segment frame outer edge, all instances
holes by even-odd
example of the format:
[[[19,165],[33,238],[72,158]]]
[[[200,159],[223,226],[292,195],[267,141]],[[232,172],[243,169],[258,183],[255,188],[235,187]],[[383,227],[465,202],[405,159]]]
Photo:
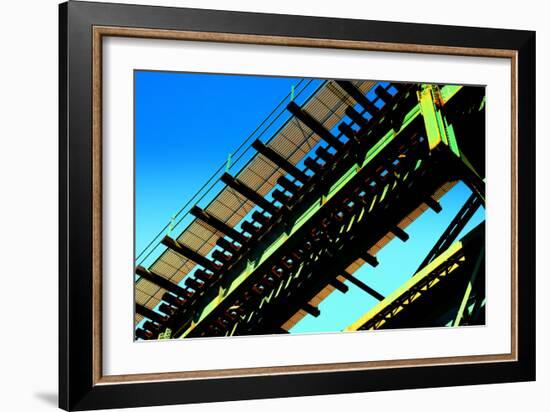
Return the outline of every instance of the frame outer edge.
[[[87,398],[94,395],[93,378],[93,308],[92,293],[93,287],[92,264],[93,242],[92,209],[92,113],[90,109],[92,102],[92,74],[91,23],[88,11],[90,6],[99,11],[109,10],[110,4],[69,1],[65,3],[67,19],[66,30],[66,111],[67,115],[66,128],[67,132],[65,161],[66,179],[64,183],[66,194],[66,209],[64,218],[66,226],[66,291],[64,304],[67,311],[65,319],[67,337],[66,360],[67,382],[66,410],[76,410],[89,409]]]
[[[69,380],[68,367],[68,326],[67,319],[68,311],[67,302],[68,298],[67,287],[67,240],[66,236],[67,226],[66,222],[67,216],[67,177],[68,173],[66,160],[68,151],[67,144],[68,131],[67,126],[67,86],[68,82],[67,71],[67,52],[68,38],[67,34],[68,18],[68,3],[63,3],[58,5],[58,17],[59,21],[58,32],[58,54],[59,58],[58,79],[58,95],[59,103],[58,125],[59,131],[58,152],[59,156],[58,161],[59,208],[58,213],[59,220],[58,239],[59,244],[58,257],[59,266],[58,279],[59,286],[58,333],[59,344],[58,351],[58,406],[63,409],[68,410],[69,406],[69,391],[68,384]]]
[[[288,31],[291,37],[295,31],[302,31],[314,38],[323,24],[338,23],[339,28],[327,31],[330,38],[383,37],[391,25],[397,30],[389,37],[398,38],[409,28],[418,27],[420,33],[399,42],[406,44],[428,37],[431,29],[441,32],[442,36],[427,42],[435,45],[459,43],[465,47],[473,43],[496,49],[508,47],[518,50],[518,85],[520,93],[518,98],[519,156],[519,180],[522,184],[518,208],[519,235],[518,243],[522,245],[518,271],[525,274],[521,281],[519,301],[522,309],[519,313],[519,361],[513,364],[500,362],[484,365],[433,366],[369,371],[360,371],[214,379],[204,380],[122,384],[93,386],[93,375],[91,317],[91,286],[92,226],[91,203],[91,116],[91,40],[91,26],[116,21],[125,22],[131,26],[136,22],[151,24],[170,12],[169,8],[71,1],[60,5],[60,90],[60,211],[60,349],[59,404],[63,409],[74,410],[236,400],[448,386],[533,380],[535,376],[534,230],[535,226],[534,206],[535,100],[535,32],[381,22],[369,22],[373,29],[355,31],[360,21],[355,21],[350,29],[341,27],[348,20],[323,18],[185,9],[175,9],[167,25],[173,24],[178,14],[188,13],[190,18],[176,24],[191,29],[208,19],[206,30],[219,25],[219,31],[251,31],[262,21],[276,19],[311,23],[311,27],[277,26],[273,20],[267,28],[258,29],[260,33]],[[230,15],[237,17],[229,23],[224,19]],[[473,380],[468,373],[478,371]]]
[[[536,380],[536,240],[535,236],[536,226],[536,110],[536,32],[530,32],[526,34],[524,43],[518,51],[518,220],[517,228],[518,232],[518,274],[523,277],[518,293],[518,317],[522,320],[518,323],[519,355],[519,363],[525,380]]]

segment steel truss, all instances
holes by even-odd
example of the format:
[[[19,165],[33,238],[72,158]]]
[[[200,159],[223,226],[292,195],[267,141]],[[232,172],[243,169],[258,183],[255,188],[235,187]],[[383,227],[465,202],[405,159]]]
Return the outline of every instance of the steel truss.
[[[217,242],[218,247],[208,259],[167,236],[162,240],[163,244],[201,266],[182,286],[168,284],[146,268],[138,267],[136,273],[167,290],[159,309],[164,315],[138,307],[139,313],[149,319],[135,334],[140,339],[155,339],[168,328],[172,337],[218,336],[280,333],[285,322],[301,309],[317,317],[320,311],[311,301],[329,285],[343,292],[348,291],[344,281],[348,280],[383,302],[386,298],[345,271],[358,258],[375,267],[378,259],[368,251],[385,236],[394,236],[405,242],[408,238],[403,221],[423,204],[439,212],[441,208],[433,196],[444,184],[462,179],[476,190],[476,200],[484,197],[483,177],[472,166],[461,151],[452,127],[443,114],[444,109],[460,121],[462,108],[453,107],[453,97],[469,92],[460,86],[424,87],[418,91],[412,86],[394,85],[398,92],[393,96],[384,88],[377,88],[376,93],[385,103],[379,110],[349,82],[338,82],[339,86],[365,108],[361,113],[350,106],[345,113],[355,122],[339,125],[339,136],[332,135],[315,118],[291,101],[287,108],[298,120],[324,140],[327,146],[317,148],[314,156],[304,160],[305,170],[300,170],[259,142],[254,142],[254,148],[289,174],[280,178],[270,200],[260,196],[241,182],[227,174],[223,176],[222,181],[258,206],[251,219],[241,224],[241,231],[228,226],[196,206],[192,211],[194,216],[224,234]],[[474,206],[470,206],[467,211],[435,246],[422,265],[429,266],[453,238]],[[368,121],[363,117],[366,111],[372,116]],[[354,132],[353,124],[360,126]]]

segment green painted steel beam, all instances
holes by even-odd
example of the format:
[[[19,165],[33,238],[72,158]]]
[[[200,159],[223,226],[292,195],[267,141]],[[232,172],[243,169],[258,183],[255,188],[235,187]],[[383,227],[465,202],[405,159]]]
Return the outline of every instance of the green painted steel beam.
[[[376,317],[378,314],[394,305],[402,295],[410,292],[418,284],[435,272],[439,270],[440,266],[447,264],[448,260],[463,253],[463,242],[457,241],[444,252],[395,290],[388,296],[363,315],[356,321],[344,329],[344,331],[356,331],[360,329],[367,323]],[[451,267],[447,269],[447,275],[451,274],[461,266],[455,263]],[[419,291],[409,298],[411,302],[422,293]],[[393,313],[397,313],[404,308],[398,306]]]

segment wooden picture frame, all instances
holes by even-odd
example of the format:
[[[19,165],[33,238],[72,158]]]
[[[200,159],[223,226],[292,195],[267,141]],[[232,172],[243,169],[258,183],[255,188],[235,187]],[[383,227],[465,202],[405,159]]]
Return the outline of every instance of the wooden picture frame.
[[[60,65],[59,76],[60,98],[60,187],[59,360],[59,406],[66,410],[80,410],[326,394],[535,380],[535,32],[523,31],[309,17],[82,2],[71,2],[60,4]],[[102,128],[101,81],[102,39],[106,36],[307,47],[487,57],[510,59],[512,67],[512,106],[510,112],[512,136],[512,239],[511,354],[287,366],[106,376],[102,372],[101,272],[102,262],[102,209],[101,204],[102,182],[101,164]]]

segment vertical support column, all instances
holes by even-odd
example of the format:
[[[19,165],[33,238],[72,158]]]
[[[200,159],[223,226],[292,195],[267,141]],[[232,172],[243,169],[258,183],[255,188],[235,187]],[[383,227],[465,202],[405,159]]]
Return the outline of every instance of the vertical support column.
[[[442,142],[448,145],[448,140],[441,113],[437,105],[439,93],[437,86],[426,85],[422,85],[418,95],[419,102],[421,113],[423,117],[426,131],[426,136],[428,140],[430,150],[432,150],[439,146]]]

